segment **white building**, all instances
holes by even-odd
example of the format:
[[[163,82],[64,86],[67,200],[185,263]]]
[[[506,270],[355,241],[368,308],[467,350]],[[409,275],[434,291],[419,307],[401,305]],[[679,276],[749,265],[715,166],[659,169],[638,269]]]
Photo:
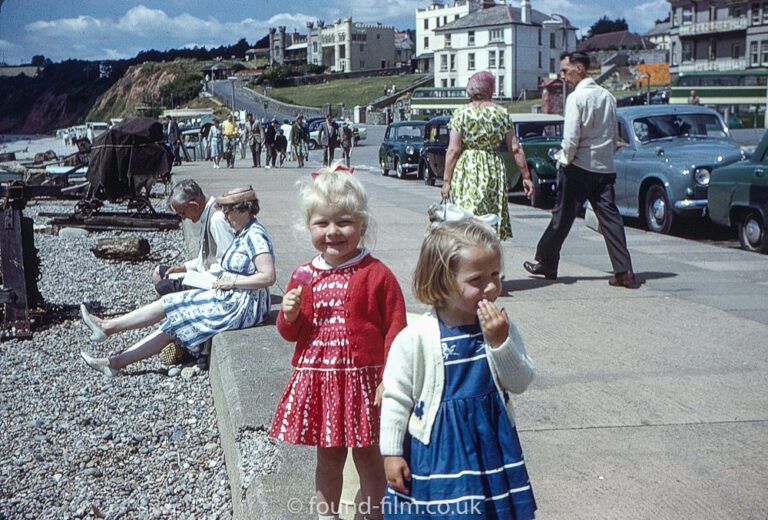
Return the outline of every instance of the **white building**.
[[[524,90],[538,90],[539,80],[559,72],[560,53],[576,50],[576,30],[567,19],[560,15],[548,15],[532,9],[529,0],[522,0],[521,7],[516,8],[505,5],[495,6],[481,5],[480,9],[436,29],[435,35],[443,38],[443,47],[435,52],[435,87],[465,87],[470,77],[477,71],[488,70],[496,76],[496,98],[516,99],[522,96]]]
[[[444,40],[442,34],[436,34],[435,30],[475,11],[480,8],[480,2],[476,0],[454,0],[453,5],[449,6],[438,0],[433,0],[429,7],[416,10],[416,69],[421,72],[430,72],[434,70],[434,51],[444,49]]]

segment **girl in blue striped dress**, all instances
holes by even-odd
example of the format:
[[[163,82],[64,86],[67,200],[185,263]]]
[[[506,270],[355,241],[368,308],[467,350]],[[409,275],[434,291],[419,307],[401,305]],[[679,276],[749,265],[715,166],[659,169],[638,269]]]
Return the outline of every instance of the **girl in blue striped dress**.
[[[533,518],[536,506],[516,431],[510,393],[522,393],[534,378],[535,367],[525,350],[519,334],[504,310],[492,303],[500,296],[502,259],[499,241],[491,228],[475,220],[442,223],[425,238],[413,279],[414,295],[434,308],[409,325],[394,340],[383,376],[384,390],[382,406],[380,442],[388,484],[384,506],[385,518],[410,519],[499,519],[521,520]]]

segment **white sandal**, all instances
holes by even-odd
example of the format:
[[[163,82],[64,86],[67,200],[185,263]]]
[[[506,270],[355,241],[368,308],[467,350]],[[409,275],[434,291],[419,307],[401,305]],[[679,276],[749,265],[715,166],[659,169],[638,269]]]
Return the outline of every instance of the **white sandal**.
[[[85,362],[88,366],[100,372],[107,377],[115,377],[120,374],[120,370],[112,368],[106,365],[99,363],[93,358],[85,352],[81,351],[80,354],[81,357]]]
[[[91,319],[86,307],[85,304],[80,304],[80,310],[81,316],[84,323],[92,332],[90,340],[94,342],[101,342],[107,339],[107,335],[102,329],[95,325]]]

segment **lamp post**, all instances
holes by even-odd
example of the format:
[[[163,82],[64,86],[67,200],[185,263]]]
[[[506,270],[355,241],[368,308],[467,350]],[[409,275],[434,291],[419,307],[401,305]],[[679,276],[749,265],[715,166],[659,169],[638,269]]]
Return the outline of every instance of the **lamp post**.
[[[230,82],[232,87],[232,112],[236,112],[235,101],[235,82],[238,78],[231,76],[227,78]]]

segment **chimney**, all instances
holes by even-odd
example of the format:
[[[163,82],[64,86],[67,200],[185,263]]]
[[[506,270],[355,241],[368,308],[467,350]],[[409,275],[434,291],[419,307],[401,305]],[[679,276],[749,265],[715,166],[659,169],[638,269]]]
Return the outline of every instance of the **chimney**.
[[[531,6],[529,0],[521,0],[521,19],[522,23],[531,23]]]

